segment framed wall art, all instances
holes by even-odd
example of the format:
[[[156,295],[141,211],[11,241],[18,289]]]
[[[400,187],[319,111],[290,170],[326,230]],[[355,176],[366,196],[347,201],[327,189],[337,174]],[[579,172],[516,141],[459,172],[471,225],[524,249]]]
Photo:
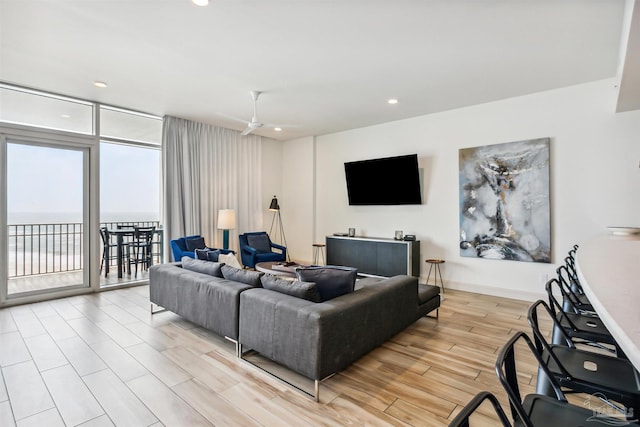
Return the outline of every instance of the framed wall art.
[[[551,262],[550,181],[550,137],[469,148],[459,149],[460,252],[462,256],[547,263]]]

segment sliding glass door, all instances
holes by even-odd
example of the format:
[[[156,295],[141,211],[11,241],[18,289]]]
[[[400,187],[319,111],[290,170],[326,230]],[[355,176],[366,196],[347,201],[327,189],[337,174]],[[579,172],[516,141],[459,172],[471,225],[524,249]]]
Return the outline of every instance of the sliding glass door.
[[[155,226],[152,254],[153,263],[161,263],[164,255],[164,234],[160,212],[161,200],[161,161],[162,117],[101,104],[94,102],[7,84],[0,82],[0,307],[76,294],[109,286],[125,286],[134,281],[144,283],[148,277],[148,269],[131,273],[126,268],[127,229],[137,226]],[[114,231],[103,241],[104,230]]]
[[[6,282],[6,296],[10,298],[85,287],[89,286],[88,262],[89,254],[88,224],[89,147],[60,141],[36,140],[7,137],[5,141],[6,189],[6,256],[5,260]]]

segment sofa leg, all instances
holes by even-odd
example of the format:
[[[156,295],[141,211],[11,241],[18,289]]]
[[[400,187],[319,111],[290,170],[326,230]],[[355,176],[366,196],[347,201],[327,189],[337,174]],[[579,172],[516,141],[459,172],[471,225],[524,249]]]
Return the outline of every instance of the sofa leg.
[[[315,392],[311,393],[279,376],[269,371],[255,363],[244,357],[242,350],[241,351],[242,346],[240,344],[239,358],[244,362],[264,372],[270,376],[291,387],[292,387],[307,396],[311,398],[316,402],[319,402],[320,388],[320,380],[314,380],[314,391]],[[326,377],[328,378],[332,376],[333,374]],[[250,353],[254,353],[251,349]]]
[[[427,317],[438,319],[439,317],[439,308],[436,308],[436,314],[435,316],[431,316],[430,313],[428,313],[424,316]]]
[[[235,353],[236,357],[240,357],[241,355],[241,344],[236,340],[227,336],[224,336],[224,338],[234,343],[235,345]]]
[[[152,315],[155,314],[162,312],[167,311],[167,309],[163,308],[154,311],[154,306],[159,307],[159,306],[153,303],[151,303],[150,311]]]

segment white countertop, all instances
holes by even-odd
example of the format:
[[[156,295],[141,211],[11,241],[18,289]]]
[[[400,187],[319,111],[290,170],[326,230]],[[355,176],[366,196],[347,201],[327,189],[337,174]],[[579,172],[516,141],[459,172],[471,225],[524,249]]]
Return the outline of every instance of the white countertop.
[[[594,239],[580,245],[576,253],[576,261],[580,283],[591,303],[602,320],[635,367],[640,371],[640,236],[622,236],[606,235]]]

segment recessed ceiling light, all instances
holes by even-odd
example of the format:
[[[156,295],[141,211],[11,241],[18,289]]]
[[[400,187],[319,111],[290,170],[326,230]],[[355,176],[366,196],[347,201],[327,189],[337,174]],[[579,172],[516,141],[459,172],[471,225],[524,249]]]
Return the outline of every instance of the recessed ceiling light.
[[[387,103],[391,105],[394,105],[398,103],[398,99],[394,98],[391,98],[387,100]]]
[[[275,131],[279,132],[282,131],[282,128],[278,127],[275,127],[274,130]]]
[[[61,114],[60,116],[61,118],[65,118],[66,119],[72,117],[68,114]]]
[[[207,6],[209,3],[209,1],[207,0],[192,0],[193,3],[198,6]]]
[[[104,82],[100,81],[94,81],[94,86],[101,88],[106,88],[107,86],[108,85]]]

